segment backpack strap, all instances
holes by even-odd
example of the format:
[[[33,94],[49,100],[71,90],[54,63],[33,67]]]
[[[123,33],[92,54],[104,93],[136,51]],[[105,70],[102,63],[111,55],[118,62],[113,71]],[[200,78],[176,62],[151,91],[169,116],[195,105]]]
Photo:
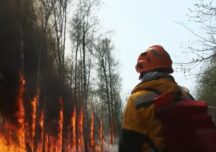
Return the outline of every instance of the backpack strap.
[[[187,99],[191,100],[195,100],[191,94],[190,94],[188,89],[184,87],[180,86],[178,87],[180,88],[179,95],[178,93],[175,100],[183,100]]]
[[[174,101],[178,101],[177,102],[181,100],[186,100],[187,99],[191,100],[195,100],[193,96],[190,94],[188,89],[184,87],[180,86],[178,86],[178,88],[179,90],[175,96]],[[163,93],[158,90],[153,88],[145,88],[142,90],[145,90],[153,92],[159,95],[160,95]]]

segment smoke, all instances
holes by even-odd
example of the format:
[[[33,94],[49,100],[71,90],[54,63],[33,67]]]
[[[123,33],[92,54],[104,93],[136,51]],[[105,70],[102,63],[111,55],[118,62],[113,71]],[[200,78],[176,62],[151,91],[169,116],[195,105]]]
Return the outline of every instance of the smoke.
[[[1,0],[0,3],[0,111],[3,116],[7,116],[11,118],[11,120],[13,116],[17,110],[16,99],[18,86],[19,84],[19,76],[17,68],[19,64],[18,61],[18,55],[19,49],[18,45],[19,47],[18,39],[19,41],[18,14],[19,14],[14,1],[10,0]]]
[[[0,66],[1,79],[0,80],[0,111],[3,116],[12,117],[18,109],[18,105],[17,107],[16,102],[17,93],[19,85],[19,75],[17,71],[6,66],[2,66],[2,63]]]
[[[104,146],[104,152],[118,152],[118,148],[117,144],[113,145],[112,145],[105,143]]]

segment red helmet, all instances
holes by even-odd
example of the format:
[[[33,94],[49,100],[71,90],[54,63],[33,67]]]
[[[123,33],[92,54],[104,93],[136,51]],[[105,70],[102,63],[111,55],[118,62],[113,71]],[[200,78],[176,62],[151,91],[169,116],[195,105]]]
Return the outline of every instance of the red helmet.
[[[145,73],[151,71],[159,70],[163,70],[168,72],[171,73],[173,72],[172,65],[172,61],[169,55],[162,46],[158,45],[154,45],[150,47],[145,51],[146,52],[141,53],[138,59],[136,66],[136,71],[139,73]]]

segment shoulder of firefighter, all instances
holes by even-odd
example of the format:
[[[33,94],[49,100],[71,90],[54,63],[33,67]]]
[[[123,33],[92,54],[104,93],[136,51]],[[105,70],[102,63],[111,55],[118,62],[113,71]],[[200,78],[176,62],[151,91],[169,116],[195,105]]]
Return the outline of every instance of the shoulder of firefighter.
[[[155,80],[140,83],[133,90],[131,95],[128,100],[123,116],[122,129],[121,133],[120,140],[119,152],[142,152],[159,151],[161,152],[165,150],[166,147],[165,144],[162,131],[162,125],[160,121],[156,118],[155,114],[156,106],[152,100],[160,94],[174,94],[180,98],[189,99],[193,97],[189,94],[189,90],[183,87],[178,86],[174,79],[171,77],[166,77],[168,78],[163,78]]]

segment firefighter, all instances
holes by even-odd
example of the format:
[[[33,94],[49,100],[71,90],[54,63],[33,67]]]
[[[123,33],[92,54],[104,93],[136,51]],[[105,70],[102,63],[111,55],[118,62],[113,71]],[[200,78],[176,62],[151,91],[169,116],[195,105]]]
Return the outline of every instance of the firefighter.
[[[161,122],[156,118],[155,113],[155,104],[148,104],[149,99],[153,98],[159,93],[163,94],[170,93],[175,94],[179,94],[180,91],[187,95],[186,91],[182,91],[174,79],[170,74],[173,73],[172,61],[169,55],[162,46],[158,45],[154,45],[149,47],[145,52],[141,53],[138,59],[136,66],[136,71],[140,74],[139,78],[141,81],[133,90],[127,102],[124,112],[121,132],[119,144],[119,152],[164,152],[166,148],[165,142],[164,141]]]

